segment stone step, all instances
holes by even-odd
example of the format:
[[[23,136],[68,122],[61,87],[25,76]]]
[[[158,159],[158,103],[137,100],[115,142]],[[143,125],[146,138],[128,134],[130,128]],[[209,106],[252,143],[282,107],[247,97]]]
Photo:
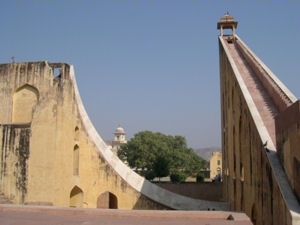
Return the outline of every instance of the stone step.
[[[247,61],[240,52],[236,45],[227,45],[230,51],[230,53],[244,81],[251,96],[264,123],[273,142],[276,143],[275,126],[275,117],[278,113],[278,110],[275,105],[271,98],[265,89]]]

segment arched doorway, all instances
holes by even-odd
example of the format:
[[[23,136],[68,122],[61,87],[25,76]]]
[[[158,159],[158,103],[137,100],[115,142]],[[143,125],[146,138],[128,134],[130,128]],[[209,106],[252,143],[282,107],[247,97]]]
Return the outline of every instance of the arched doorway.
[[[107,192],[102,193],[97,199],[97,208],[112,209],[117,209],[118,207],[118,200],[116,196],[117,195],[112,194],[112,193],[107,191]]]
[[[253,204],[251,212],[251,220],[253,224],[254,225],[258,224],[257,223],[257,211],[256,206],[257,205]]]
[[[76,186],[71,190],[70,197],[70,207],[82,207],[83,201],[83,191],[77,186]]]
[[[28,123],[32,121],[33,111],[33,109],[37,103],[39,98],[39,94],[38,90],[34,87],[30,85],[26,84],[16,90],[13,96],[13,106],[12,119],[12,123]]]

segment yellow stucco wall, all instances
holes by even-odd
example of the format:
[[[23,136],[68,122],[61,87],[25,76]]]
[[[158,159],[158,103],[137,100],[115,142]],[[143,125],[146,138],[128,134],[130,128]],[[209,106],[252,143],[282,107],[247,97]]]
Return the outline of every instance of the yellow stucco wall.
[[[35,88],[31,86],[26,84],[15,91],[13,98],[12,122],[15,123],[26,123],[31,122],[32,118],[33,110],[38,101],[38,96],[39,98],[38,92]]]
[[[89,137],[82,124],[75,99],[74,87],[69,75],[70,67],[66,64],[51,64],[47,62],[37,62],[35,63],[17,63],[0,65],[0,97],[1,101],[0,116],[0,124],[29,123],[30,137],[30,144],[29,155],[24,166],[26,172],[24,180],[26,188],[22,190],[17,186],[12,174],[0,177],[1,185],[1,191],[14,202],[20,204],[34,204],[64,206],[73,206],[78,203],[81,207],[96,208],[98,196],[107,191],[112,193],[118,198],[118,209],[148,209],[163,209],[167,208],[143,196],[123,180],[102,157]],[[13,154],[9,161],[1,160],[12,172],[19,170],[14,164],[18,161]],[[15,142],[9,144],[11,149],[25,148],[20,145],[20,135],[15,137],[10,136]],[[78,175],[74,174],[74,147],[78,149],[79,154],[78,163]],[[60,68],[61,75],[57,77],[52,76],[54,67]],[[2,128],[1,137],[5,133]],[[11,130],[17,131],[13,126]],[[2,150],[1,155],[6,154]]]
[[[15,124],[11,125],[0,125],[0,135],[1,145],[0,151],[1,155],[0,160],[0,190],[5,193],[7,197],[15,202],[24,202],[26,195],[26,180],[27,174],[26,165],[26,161],[29,155],[29,141],[31,133],[30,130],[30,124],[24,124],[18,125]]]
[[[222,153],[220,152],[213,152],[211,157],[210,160],[209,164],[210,166],[210,179],[214,179],[219,173],[221,177],[222,175]]]

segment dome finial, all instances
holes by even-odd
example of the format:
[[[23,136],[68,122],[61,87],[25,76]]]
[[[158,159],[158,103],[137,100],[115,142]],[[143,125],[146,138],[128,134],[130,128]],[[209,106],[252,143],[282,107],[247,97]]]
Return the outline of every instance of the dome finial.
[[[115,134],[125,134],[125,132],[122,126],[119,124],[117,128],[114,133]]]

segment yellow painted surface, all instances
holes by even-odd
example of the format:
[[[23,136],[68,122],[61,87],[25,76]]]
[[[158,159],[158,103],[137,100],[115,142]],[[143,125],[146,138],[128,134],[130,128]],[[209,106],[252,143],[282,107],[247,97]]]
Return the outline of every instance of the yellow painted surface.
[[[14,93],[13,98],[13,113],[12,111],[13,117],[13,123],[26,123],[31,122],[34,108],[38,101],[38,94],[39,96],[37,89],[29,85],[24,85],[24,86],[20,88]]]
[[[213,153],[210,159],[210,178],[213,179],[214,179],[219,173],[221,177],[222,175],[222,153],[220,152],[213,152]]]
[[[24,63],[4,64],[0,65],[0,103],[2,107],[0,111],[0,124],[9,124],[30,122],[30,143],[29,156],[25,166],[26,175],[25,176],[26,190],[22,190],[16,184],[16,179],[12,173],[19,171],[15,164],[18,160],[13,154],[6,161],[6,166],[10,168],[10,174],[0,177],[0,190],[16,204],[45,204],[49,205],[93,208],[97,207],[97,198],[103,193],[108,191],[117,197],[118,209],[161,209],[166,208],[146,198],[125,182],[107,163],[99,153],[83,128],[74,95],[74,88],[69,76],[69,66],[65,64],[50,64],[46,62],[38,62],[36,63]],[[16,141],[8,146],[7,151],[25,147],[20,144],[23,136],[16,135],[12,138]],[[60,67],[61,77],[53,77],[53,67]],[[17,128],[11,127],[11,131],[18,132]],[[2,128],[0,136],[5,134]],[[23,198],[18,196],[24,194]],[[2,150],[1,154],[6,154]]]

